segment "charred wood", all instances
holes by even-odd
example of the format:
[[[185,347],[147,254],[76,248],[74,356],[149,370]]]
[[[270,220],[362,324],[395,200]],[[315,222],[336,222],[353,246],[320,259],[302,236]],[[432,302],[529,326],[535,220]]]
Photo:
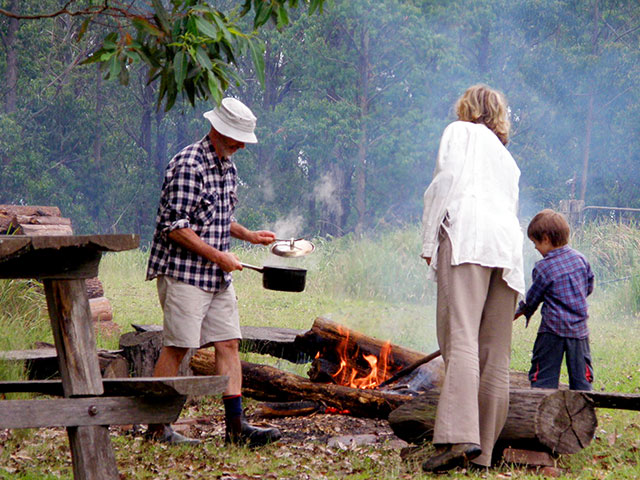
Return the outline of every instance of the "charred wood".
[[[311,401],[295,401],[293,402],[265,402],[258,405],[256,410],[254,413],[258,416],[266,418],[275,418],[291,416],[302,416],[309,415],[322,409],[319,403]]]

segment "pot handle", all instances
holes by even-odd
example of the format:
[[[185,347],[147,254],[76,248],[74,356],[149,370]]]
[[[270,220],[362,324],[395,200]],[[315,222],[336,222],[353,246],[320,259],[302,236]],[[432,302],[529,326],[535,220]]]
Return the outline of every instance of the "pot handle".
[[[241,264],[244,268],[248,268],[256,271],[262,273],[264,273],[264,268],[258,267],[248,264],[246,264],[241,262]]]

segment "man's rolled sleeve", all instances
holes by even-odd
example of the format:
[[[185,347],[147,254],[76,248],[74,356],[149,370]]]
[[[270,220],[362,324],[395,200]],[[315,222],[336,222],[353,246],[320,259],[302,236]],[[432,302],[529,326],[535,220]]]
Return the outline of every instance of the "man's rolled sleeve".
[[[187,164],[182,164],[174,171],[172,176],[166,189],[166,194],[160,223],[162,226],[161,231],[165,236],[175,230],[186,228],[191,228],[191,216],[197,209],[201,193],[202,179],[196,168]]]

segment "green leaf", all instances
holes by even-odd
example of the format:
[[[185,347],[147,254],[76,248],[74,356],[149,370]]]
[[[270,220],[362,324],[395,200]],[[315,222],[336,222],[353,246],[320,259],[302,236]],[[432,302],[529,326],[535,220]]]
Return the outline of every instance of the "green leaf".
[[[117,42],[118,36],[116,32],[112,32],[106,36],[103,42],[103,48],[107,50],[115,50],[117,47]]]
[[[111,50],[106,50],[102,48],[91,54],[84,60],[79,64],[86,65],[98,62],[102,62],[106,60],[112,56],[115,55],[115,51]]]
[[[248,43],[251,53],[252,58],[260,84],[264,89],[265,83],[265,76],[264,45],[257,40],[249,40]]]
[[[90,19],[86,19],[81,25],[80,30],[79,28],[78,33],[76,39],[77,42],[80,42],[86,32],[88,26],[90,21]]]
[[[317,9],[321,14],[322,12],[322,7],[324,0],[310,0],[309,13],[309,15],[312,15]]]
[[[177,86],[177,90],[181,92],[183,85],[185,77],[186,79],[188,61],[187,57],[184,51],[180,50],[175,56],[173,61],[174,69],[174,76]]]
[[[219,79],[217,75],[213,72],[208,72],[207,78],[208,84],[208,89],[210,93],[212,98],[218,106],[222,99],[224,93],[221,87]]]
[[[171,30],[171,26],[168,13],[165,9],[163,5],[161,0],[152,0],[152,4],[155,12],[155,15],[159,22],[162,29],[165,33],[170,34]]]
[[[201,17],[196,17],[195,22],[199,32],[204,35],[208,36],[216,41],[219,41],[221,36],[221,32],[208,21]]]
[[[266,23],[271,15],[272,9],[271,5],[267,2],[261,1],[256,11],[254,19],[254,29],[258,28]]]
[[[203,68],[207,70],[211,70],[212,68],[212,63],[206,51],[200,46],[198,46],[196,50],[195,55],[197,61]]]
[[[195,87],[193,82],[187,82],[184,87],[184,91],[185,90],[190,103],[193,106],[195,106]]]
[[[277,28],[282,28],[289,24],[289,20],[287,12],[284,6],[280,6],[277,11]]]
[[[117,77],[121,70],[121,64],[117,56],[113,55],[110,61],[109,66],[109,78],[113,79]]]
[[[132,24],[137,28],[142,31],[144,31],[154,36],[159,37],[165,34],[154,25],[145,19],[143,18],[132,18]]]
[[[215,15],[214,14],[213,19],[217,26],[219,30],[222,34],[225,40],[229,44],[233,42],[233,39],[227,27],[227,26],[223,20],[219,15]]]

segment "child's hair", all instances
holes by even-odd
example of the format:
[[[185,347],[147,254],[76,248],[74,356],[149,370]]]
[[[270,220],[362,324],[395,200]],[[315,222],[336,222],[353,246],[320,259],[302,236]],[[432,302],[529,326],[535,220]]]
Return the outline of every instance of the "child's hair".
[[[459,120],[482,124],[491,129],[505,146],[508,142],[510,126],[509,113],[506,101],[502,93],[483,84],[479,84],[468,88],[456,103],[455,109]]]
[[[530,239],[542,242],[545,235],[553,247],[560,247],[568,244],[570,233],[570,227],[567,221],[563,215],[551,209],[544,209],[533,217],[527,229],[527,234]]]

